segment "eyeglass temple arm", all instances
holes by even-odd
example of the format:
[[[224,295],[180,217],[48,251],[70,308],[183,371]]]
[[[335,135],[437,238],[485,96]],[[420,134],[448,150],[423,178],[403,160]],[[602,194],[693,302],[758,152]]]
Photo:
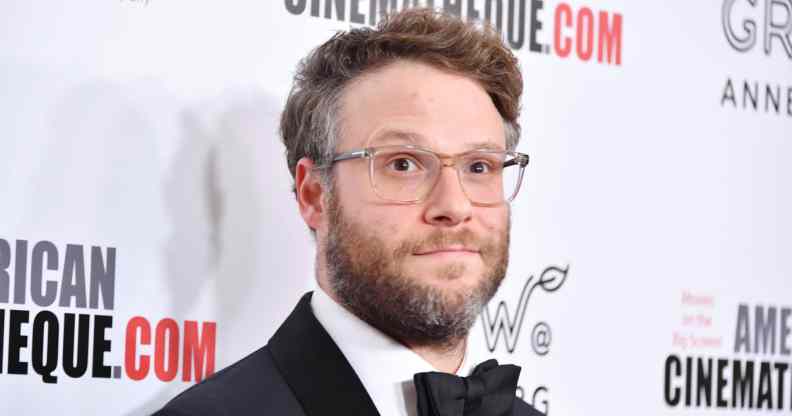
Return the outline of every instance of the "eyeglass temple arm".
[[[505,162],[504,161],[503,167],[507,167],[519,164],[520,165],[524,167],[529,163],[528,155],[522,154],[516,154],[518,155],[514,158]]]
[[[362,150],[357,150],[349,152],[337,154],[332,161],[335,162],[353,159],[364,158],[369,156],[369,152],[368,149],[360,149]]]

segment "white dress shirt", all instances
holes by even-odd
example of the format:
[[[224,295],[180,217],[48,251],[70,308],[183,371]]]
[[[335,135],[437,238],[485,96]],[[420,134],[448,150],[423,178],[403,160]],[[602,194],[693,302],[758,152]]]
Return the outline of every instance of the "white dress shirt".
[[[311,305],[314,315],[339,348],[356,373],[379,412],[383,416],[415,416],[417,412],[416,407],[416,393],[412,375],[420,372],[437,371],[427,361],[411,350],[360,319],[330,298],[321,288],[317,288],[312,296]],[[462,364],[456,374],[461,375],[469,375],[471,362],[466,351]]]

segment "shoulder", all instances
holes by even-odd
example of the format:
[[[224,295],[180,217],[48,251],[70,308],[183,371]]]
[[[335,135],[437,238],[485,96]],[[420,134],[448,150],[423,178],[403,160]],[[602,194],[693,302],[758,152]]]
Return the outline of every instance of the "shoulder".
[[[155,416],[240,415],[258,413],[264,408],[274,410],[276,414],[293,415],[303,415],[302,409],[272,360],[268,346],[265,346],[237,362],[184,391],[165,405]]]
[[[543,416],[543,414],[530,405],[526,403],[526,402],[519,398],[515,398],[512,415],[515,416]]]

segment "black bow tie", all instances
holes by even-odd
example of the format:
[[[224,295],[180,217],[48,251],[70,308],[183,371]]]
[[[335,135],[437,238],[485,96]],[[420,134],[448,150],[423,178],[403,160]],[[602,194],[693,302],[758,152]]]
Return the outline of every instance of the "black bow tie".
[[[418,373],[413,376],[417,395],[418,416],[510,416],[515,398],[517,382],[519,377],[520,367],[513,365],[498,365],[497,360],[491,359],[478,365],[469,377],[460,377],[446,373],[432,372]]]

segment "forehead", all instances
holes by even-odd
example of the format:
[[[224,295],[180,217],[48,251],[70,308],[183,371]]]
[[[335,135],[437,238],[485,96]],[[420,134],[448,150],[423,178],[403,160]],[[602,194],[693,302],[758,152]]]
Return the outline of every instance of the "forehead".
[[[346,87],[341,100],[341,136],[336,150],[342,151],[360,147],[404,143],[417,144],[444,153],[454,153],[475,148],[505,148],[503,121],[490,97],[479,83],[464,76],[439,70],[429,65],[408,61],[397,61],[373,72],[365,74],[352,82]]]
[[[433,148],[443,144],[437,137],[428,137],[420,132],[413,129],[409,126],[401,126],[397,123],[389,123],[374,131],[365,143],[365,147],[370,147],[390,145],[401,145],[405,144],[416,145],[423,147]],[[485,138],[477,139],[473,137],[468,138],[464,137],[454,138],[454,145],[463,151],[477,149],[500,150],[504,150],[503,144],[497,140],[493,140]]]

